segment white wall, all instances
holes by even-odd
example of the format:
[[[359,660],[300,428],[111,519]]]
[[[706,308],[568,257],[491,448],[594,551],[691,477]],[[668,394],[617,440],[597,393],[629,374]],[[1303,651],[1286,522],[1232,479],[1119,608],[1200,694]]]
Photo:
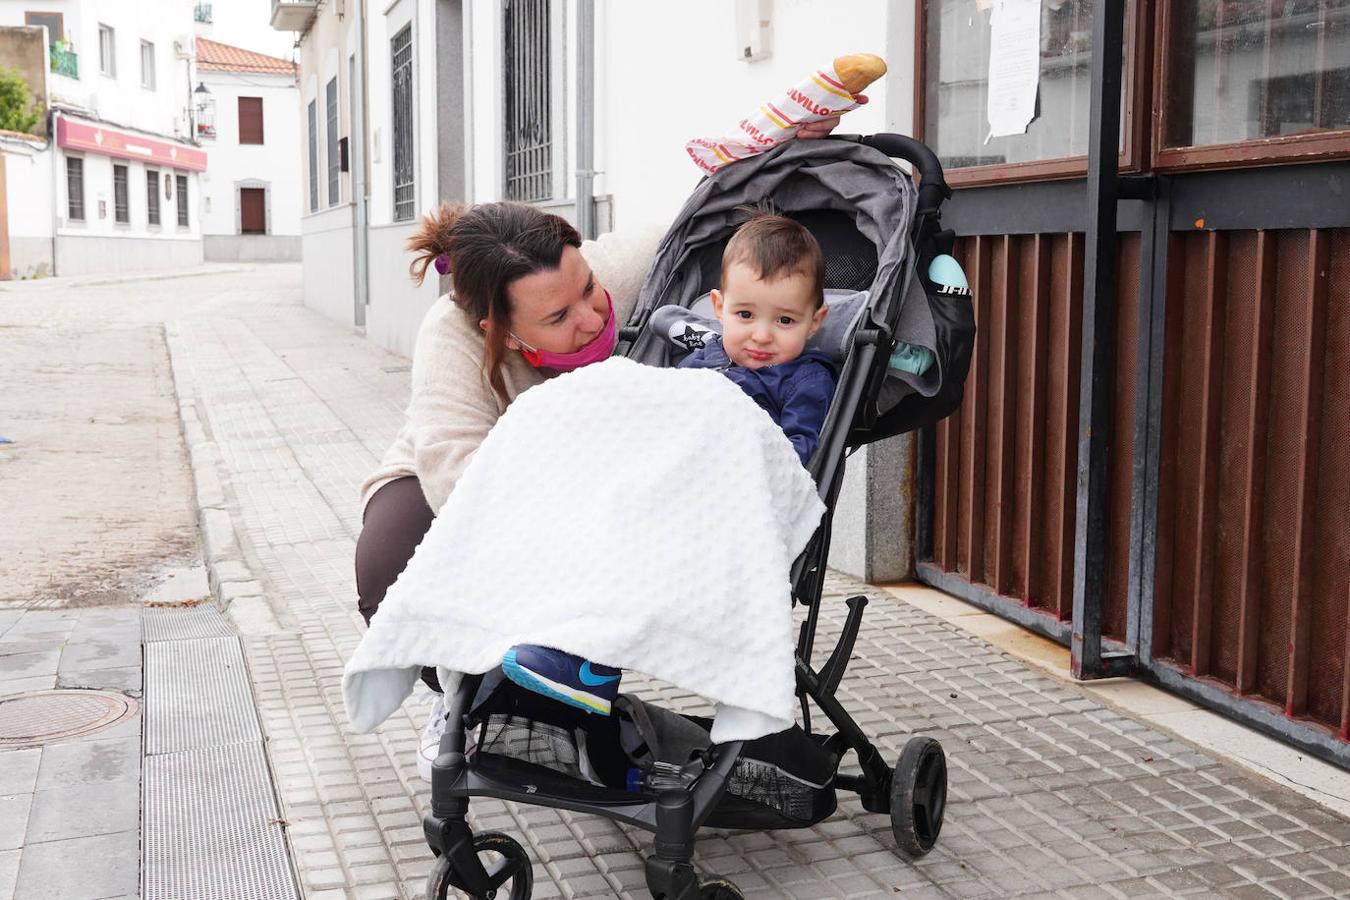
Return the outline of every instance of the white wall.
[[[238,188],[242,181],[249,187],[265,186],[268,191],[268,235],[298,236],[301,232],[301,155],[307,145],[303,125],[295,113],[299,103],[299,89],[291,76],[213,71],[202,71],[199,76],[216,101],[216,138],[202,142],[209,155],[209,169],[202,177],[202,232],[207,235],[239,235]],[[260,145],[239,145],[238,97],[262,97],[264,142]]]
[[[52,74],[48,82],[52,97],[94,111],[98,117],[116,124],[163,135],[186,134],[188,125],[185,115],[189,100],[189,62],[179,59],[173,47],[178,40],[190,55],[193,35],[192,3],[185,0],[139,0],[135,2],[94,2],[90,0],[26,0],[22,3],[0,3],[0,25],[23,25],[25,11],[62,12],[67,39],[73,43],[78,57],[79,79]],[[114,28],[116,74],[113,78],[99,73],[99,27],[100,23]],[[154,44],[155,89],[141,87],[141,40]]]
[[[0,138],[0,152],[4,157],[6,194],[11,273],[13,278],[28,278],[52,274],[53,260],[52,164],[53,152],[46,148],[45,142]]]
[[[886,56],[892,70],[868,91],[870,104],[848,115],[840,130],[862,134],[897,127],[896,115],[904,115],[903,128],[908,131],[908,106],[887,102],[890,92],[912,93],[912,26],[903,35],[903,46],[894,37],[903,31],[892,27],[892,17],[913,16],[912,6],[890,12],[885,0],[863,0],[850,4],[846,16],[829,0],[800,0],[773,4],[773,49],[769,58],[747,63],[739,56],[734,3],[723,0],[691,0],[677,5],[598,0],[596,7],[596,195],[613,195],[613,224],[620,229],[668,224],[702,175],[683,150],[689,138],[729,133],[746,113],[797,84],[815,68],[842,53],[868,51]],[[502,33],[500,3],[474,4],[471,26],[472,190],[475,202],[500,197],[502,178]],[[569,164],[560,182],[560,197],[573,197],[575,168],[575,3],[557,4],[566,20],[568,33],[563,91],[567,114],[555,117],[555,140],[561,131]]]
[[[303,293],[305,305],[344,325],[352,326],[355,322],[353,282],[353,248],[352,205],[345,204],[306,216],[302,220],[302,261]]]

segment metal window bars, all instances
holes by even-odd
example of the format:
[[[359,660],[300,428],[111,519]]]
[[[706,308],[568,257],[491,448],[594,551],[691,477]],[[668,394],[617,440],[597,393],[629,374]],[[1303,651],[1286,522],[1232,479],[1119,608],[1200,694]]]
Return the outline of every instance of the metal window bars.
[[[545,0],[507,0],[505,7],[505,192],[506,199],[530,202],[550,199],[553,195],[553,146],[552,142],[549,5]]]
[[[415,192],[413,106],[413,70],[411,25],[402,29],[391,41],[392,127],[394,194],[394,221],[407,221],[415,217]]]
[[[128,174],[127,166],[121,165],[114,165],[113,169],[114,205],[115,222],[124,224],[129,223]]]
[[[338,82],[336,76],[326,84],[327,173],[328,206],[336,206],[340,201],[340,185],[338,147]]]

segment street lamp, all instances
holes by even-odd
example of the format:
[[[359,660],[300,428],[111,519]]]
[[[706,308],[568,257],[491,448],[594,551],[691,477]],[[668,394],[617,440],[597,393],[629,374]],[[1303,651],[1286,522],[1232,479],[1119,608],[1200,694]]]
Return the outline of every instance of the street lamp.
[[[196,138],[215,138],[215,101],[207,87],[200,81],[193,93],[193,98],[196,117]]]

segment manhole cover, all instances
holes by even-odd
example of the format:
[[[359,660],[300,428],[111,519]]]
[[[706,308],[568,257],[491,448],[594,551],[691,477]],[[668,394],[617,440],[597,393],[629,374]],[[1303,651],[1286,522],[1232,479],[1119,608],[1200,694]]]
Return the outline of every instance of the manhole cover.
[[[121,722],[135,713],[138,708],[136,701],[117,693],[89,690],[48,690],[0,696],[0,750],[42,745],[94,733]]]

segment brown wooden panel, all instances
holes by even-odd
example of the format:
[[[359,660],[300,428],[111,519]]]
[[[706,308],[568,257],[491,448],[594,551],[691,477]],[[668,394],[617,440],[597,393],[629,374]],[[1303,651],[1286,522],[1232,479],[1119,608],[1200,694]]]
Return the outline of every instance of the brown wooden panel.
[[[1076,502],[1078,407],[1078,383],[1081,360],[1081,342],[1084,241],[1082,235],[1072,234],[1051,238],[1051,269],[1054,288],[1049,309],[1047,374],[1045,491],[1043,497],[1044,549],[1038,589],[1034,589],[1028,602],[1041,607],[1062,621],[1072,617],[1073,550],[1076,521]]]
[[[1134,463],[1134,422],[1136,402],[1136,365],[1139,313],[1139,297],[1141,240],[1137,233],[1121,235],[1118,251],[1116,338],[1117,371],[1115,381],[1113,421],[1108,463],[1109,473],[1106,525],[1107,529],[1103,621],[1103,632],[1107,636],[1124,642],[1127,632],[1130,550],[1133,537],[1131,530],[1131,505]]]
[[[1044,490],[1045,471],[1044,456],[1046,421],[1048,312],[1051,301],[1051,238],[1045,235],[1034,235],[1029,240],[1020,274],[1019,293],[1021,300],[1017,331],[1017,396],[1015,481],[1013,487],[1013,524],[1010,595],[1029,603],[1037,584],[1034,580],[1040,563],[1044,524],[1039,507]]]
[[[957,570],[974,583],[984,579],[984,455],[983,442],[988,386],[988,338],[985,332],[989,324],[991,279],[990,238],[976,237],[959,248],[963,255],[959,258],[966,270],[971,289],[977,336],[961,408],[959,465],[960,481],[958,513]]]
[[[989,386],[986,424],[985,467],[984,564],[982,581],[1001,594],[1008,594],[1011,589],[1012,484],[1013,478],[1015,418],[1017,410],[1015,368],[1022,348],[1016,346],[1016,318],[1019,311],[1018,281],[1020,240],[1008,234],[997,239],[992,254],[990,307],[986,335],[989,354],[986,378]]]
[[[1164,373],[1164,421],[1160,454],[1154,655],[1282,706],[1288,715],[1303,717],[1350,738],[1350,515],[1350,346],[1350,230],[1190,233],[1175,236],[1171,245]]]
[[[1347,599],[1350,595],[1350,454],[1350,346],[1350,274],[1350,231],[1327,232],[1328,260],[1327,275],[1318,275],[1325,293],[1325,314],[1320,451],[1314,504],[1315,512],[1312,595],[1312,621],[1307,714],[1342,731],[1347,725],[1344,712],[1347,694],[1345,680],[1350,671],[1350,652],[1347,648]]]

